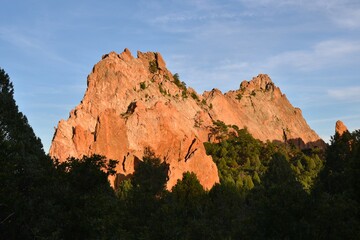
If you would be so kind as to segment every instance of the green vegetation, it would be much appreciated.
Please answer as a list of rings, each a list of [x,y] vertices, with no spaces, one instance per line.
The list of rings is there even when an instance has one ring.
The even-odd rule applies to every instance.
[[[199,128],[202,126],[203,122],[203,121],[199,115],[198,116],[199,112],[197,112],[197,115],[194,119],[194,123],[195,121],[194,126],[194,127]]]
[[[162,95],[166,95],[167,93],[165,89],[164,90],[161,83],[159,83],[159,90]]]
[[[195,92],[191,92],[191,96],[194,100],[199,101],[200,101],[196,93]]]
[[[108,176],[114,174],[117,161],[109,160],[97,155],[80,159],[71,158],[64,162],[52,160],[43,151],[41,142],[35,135],[25,116],[18,109],[13,96],[14,90],[8,75],[0,68],[0,239],[182,239],[360,239],[360,131],[345,132],[342,136],[335,134],[326,150],[316,149],[301,150],[288,144],[268,142],[264,143],[253,138],[247,130],[219,121],[214,122],[210,136],[214,143],[205,143],[207,153],[211,155],[219,170],[220,182],[211,189],[205,191],[195,174],[186,171],[170,192],[165,188],[170,166],[163,162],[148,149],[145,150],[143,159],[136,164],[134,174],[121,182],[115,192],[108,182]]]
[[[140,85],[140,89],[145,90],[146,88],[146,83],[145,82],[141,82]]]
[[[184,90],[182,92],[182,98],[185,99],[188,97],[187,92],[188,91]]]
[[[149,61],[149,71],[153,74],[155,74],[158,70],[158,66],[156,60],[151,60],[153,61]]]
[[[227,125],[220,121],[215,122],[209,136],[220,142],[216,144],[204,143],[208,154],[212,155],[214,162],[217,164],[221,181],[227,184],[234,184],[239,188],[243,187],[251,189],[255,183],[259,183],[259,178],[263,175],[272,159],[272,155],[277,154],[281,154],[286,159],[297,178],[305,190],[310,190],[318,174],[322,167],[323,163],[321,150],[317,149],[302,151],[295,147],[291,148],[281,143],[278,144],[269,142],[265,143],[253,138],[245,129],[239,129],[235,126]]]
[[[187,91],[186,84],[185,82],[181,82],[180,79],[178,72],[177,74],[176,72],[173,76],[174,82],[180,89],[181,91],[182,89],[182,98],[185,99],[188,97]]]
[[[173,76],[174,82],[178,87],[184,91],[186,91],[186,84],[185,82],[181,82],[180,79],[178,72],[177,74],[176,72]]]
[[[241,95],[240,93],[236,95],[236,99],[240,101],[242,98],[242,93]]]

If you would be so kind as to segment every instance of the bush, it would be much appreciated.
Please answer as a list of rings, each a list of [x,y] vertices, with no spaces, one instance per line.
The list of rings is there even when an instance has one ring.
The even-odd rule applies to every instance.
[[[149,62],[149,71],[154,74],[155,73],[158,71],[158,68],[156,60],[153,60]]]
[[[240,93],[236,95],[236,99],[240,101],[242,98],[242,93],[241,95]]]
[[[194,100],[199,101],[199,99],[196,93],[193,92],[192,91],[191,96]]]
[[[174,83],[181,89],[186,90],[186,84],[185,82],[181,82],[179,76],[178,72],[177,74],[176,72],[173,76],[174,80]]]

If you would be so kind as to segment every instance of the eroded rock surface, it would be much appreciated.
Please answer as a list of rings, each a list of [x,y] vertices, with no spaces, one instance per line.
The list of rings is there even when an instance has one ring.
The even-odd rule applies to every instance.
[[[120,161],[117,167],[118,179],[134,172],[134,163],[142,158],[145,148],[149,148],[158,156],[170,165],[168,187],[172,187],[185,171],[190,171],[196,174],[201,184],[206,188],[210,188],[219,180],[217,168],[210,156],[206,155],[203,143],[209,140],[209,134],[214,121],[220,120],[227,124],[234,124],[241,128],[246,127],[253,136],[261,140],[281,141],[293,139],[297,145],[304,147],[323,142],[315,132],[311,130],[302,116],[301,110],[292,106],[286,97],[267,75],[261,74],[250,81],[243,81],[238,90],[223,94],[218,90],[214,89],[201,95],[197,94],[193,89],[187,88],[174,78],[171,72],[166,68],[166,64],[160,53],[147,52],[147,53],[138,52],[136,59],[129,50],[125,49],[123,53],[119,54],[112,52],[103,56],[101,61],[96,64],[87,80],[87,89],[82,102],[71,111],[68,120],[61,120],[56,130],[49,153],[53,157],[63,160],[71,156],[78,157],[95,153]]]
[[[339,136],[342,136],[344,132],[348,131],[348,129],[342,121],[338,120],[336,123],[335,128],[335,133],[339,134]]]

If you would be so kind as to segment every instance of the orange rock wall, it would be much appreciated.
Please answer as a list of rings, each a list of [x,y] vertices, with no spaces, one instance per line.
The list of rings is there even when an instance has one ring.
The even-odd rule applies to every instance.
[[[174,83],[173,75],[167,70],[165,62],[160,54],[151,52],[145,53],[138,52],[137,58],[133,57],[129,50],[125,49],[123,53],[119,54],[112,52],[103,56],[102,60],[95,65],[87,80],[87,90],[81,103],[72,110],[68,119],[59,121],[49,153],[53,157],[63,161],[70,156],[79,157],[96,153],[119,161],[117,169],[119,179],[124,176],[133,173],[136,159],[141,159],[145,148],[150,147],[161,159],[170,165],[169,174],[168,189],[175,185],[177,180],[182,178],[182,173],[186,171],[194,172],[202,185],[206,188],[210,188],[219,180],[217,168],[211,157],[207,155],[202,142],[208,141],[208,136],[213,121],[220,120],[228,124],[234,124],[240,127],[247,127],[250,133],[261,140],[274,140],[283,141],[284,131],[289,139],[294,138],[300,138],[304,146],[320,140],[319,136],[308,126],[303,118],[299,109],[293,107],[267,75],[260,75],[249,82],[245,81],[241,83],[240,89],[223,94],[218,89],[199,95],[189,87],[185,97],[182,89]],[[197,96],[198,100],[194,99],[191,95]]]

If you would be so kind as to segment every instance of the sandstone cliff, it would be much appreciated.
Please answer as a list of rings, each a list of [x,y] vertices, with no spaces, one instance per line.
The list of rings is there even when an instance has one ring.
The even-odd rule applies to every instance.
[[[101,61],[96,64],[87,80],[87,89],[82,102],[71,111],[68,120],[61,120],[55,132],[50,151],[50,155],[63,161],[70,156],[79,157],[96,153],[120,161],[117,170],[119,179],[133,172],[135,162],[143,156],[144,149],[148,147],[158,156],[170,165],[168,188],[172,187],[185,171],[195,172],[204,187],[209,188],[219,180],[216,166],[210,156],[206,155],[203,142],[210,140],[210,132],[214,121],[220,120],[228,124],[235,124],[241,128],[246,127],[253,136],[261,140],[274,140],[278,141],[295,140],[295,144],[305,147],[323,143],[319,137],[307,124],[298,108],[294,108],[267,75],[262,74],[248,82],[242,82],[239,89],[224,94],[215,89],[200,96],[193,89],[188,88],[169,72],[161,55],[153,52],[144,53],[138,52],[137,58],[133,57],[129,50],[125,49],[121,54],[112,52],[103,56]]]

